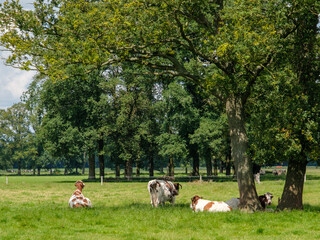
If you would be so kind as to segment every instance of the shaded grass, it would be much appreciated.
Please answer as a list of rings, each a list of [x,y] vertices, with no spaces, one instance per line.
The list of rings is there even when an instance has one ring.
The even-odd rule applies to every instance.
[[[165,207],[155,209],[151,207],[146,183],[104,183],[102,187],[98,182],[87,182],[84,191],[84,195],[91,199],[94,207],[90,209],[68,209],[68,200],[75,188],[73,184],[80,176],[9,177],[9,185],[5,185],[5,178],[0,176],[0,239],[60,239],[184,239],[306,239],[320,239],[320,233],[320,203],[318,199],[320,188],[320,181],[316,179],[320,172],[313,170],[314,179],[306,181],[304,195],[305,211],[279,212],[274,213],[260,212],[252,214],[247,214],[236,211],[228,213],[193,213],[189,207],[191,197],[196,194],[212,200],[227,200],[238,195],[237,182],[193,182],[183,183],[183,188],[176,200],[176,207],[171,207],[168,203]],[[276,207],[278,196],[280,198],[285,181],[281,180],[262,181],[257,187],[258,193],[271,192],[276,196],[271,208]]]

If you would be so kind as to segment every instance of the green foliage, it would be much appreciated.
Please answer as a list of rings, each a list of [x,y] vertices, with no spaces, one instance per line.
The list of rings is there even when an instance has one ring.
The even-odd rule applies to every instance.
[[[29,113],[26,108],[24,104],[19,103],[14,105],[6,110],[1,110],[0,123],[0,143],[3,163],[4,167],[12,167],[16,163],[20,170],[22,166],[28,164],[28,160],[33,158],[37,153],[34,140],[34,136],[29,119]]]

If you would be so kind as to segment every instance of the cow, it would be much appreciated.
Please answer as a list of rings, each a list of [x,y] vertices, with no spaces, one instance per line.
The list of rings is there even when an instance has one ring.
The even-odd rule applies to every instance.
[[[170,181],[160,180],[156,180],[156,179],[148,182],[148,186],[147,188],[150,195],[151,203],[152,207],[157,207],[160,205],[164,206],[166,201],[169,201],[174,207],[175,201],[175,196],[179,195],[179,187],[183,188],[182,187],[182,185],[178,183],[173,183]]]
[[[200,212],[198,211],[204,212],[202,211],[215,212],[228,212],[232,210],[232,208],[226,203],[222,201],[215,201],[205,200],[200,197],[197,195],[196,195],[192,198],[191,199],[191,203],[190,208],[192,208],[194,212]]]
[[[271,193],[268,192],[262,195],[258,196],[260,202],[263,209],[263,211],[270,211],[265,208],[269,205],[271,205],[273,196]],[[238,207],[240,203],[240,199],[238,198],[233,198],[225,202],[234,210],[238,209]]]
[[[77,189],[70,198],[69,201],[69,207],[72,208],[87,207],[91,208],[92,206],[91,202],[88,198],[84,197],[82,193],[82,189],[83,189],[85,185],[81,180],[77,180],[79,181],[76,181],[75,185],[77,188]]]

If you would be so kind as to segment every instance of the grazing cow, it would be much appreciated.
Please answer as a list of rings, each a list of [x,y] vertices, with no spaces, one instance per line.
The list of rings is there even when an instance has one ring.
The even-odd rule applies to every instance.
[[[272,172],[273,175],[278,176],[282,175],[286,175],[286,169],[274,169]]]
[[[92,207],[91,201],[87,198],[83,196],[82,191],[85,185],[81,180],[78,180],[75,184],[75,185],[77,188],[77,189],[70,198],[69,201],[69,205],[71,208],[86,207]]]
[[[192,198],[191,199],[191,203],[190,208],[192,208],[194,212],[200,212],[198,211],[204,212],[202,211],[215,212],[228,212],[232,210],[232,209],[229,205],[222,201],[215,201],[205,200],[200,197],[196,195]]]
[[[261,166],[255,163],[253,163],[253,165],[252,169],[254,178],[257,183],[260,184],[260,176]]]
[[[153,207],[157,207],[161,204],[163,206],[164,206],[166,201],[168,201],[174,206],[175,202],[175,198],[179,193],[179,187],[181,186],[182,189],[182,185],[178,183],[172,183],[171,181],[159,180],[152,180],[148,182],[148,188],[147,186],[150,196],[151,200],[151,204]]]
[[[266,207],[266,206],[271,205],[273,196],[271,193],[268,192],[263,195],[261,195],[258,197],[260,202],[262,206],[264,211],[267,210]],[[233,198],[225,202],[230,206],[231,206],[233,210],[237,210],[240,203],[240,202],[239,198]]]

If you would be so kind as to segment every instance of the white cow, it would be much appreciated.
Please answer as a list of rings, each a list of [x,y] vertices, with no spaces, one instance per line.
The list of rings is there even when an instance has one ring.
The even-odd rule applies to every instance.
[[[170,181],[160,180],[156,180],[156,179],[148,182],[148,191],[150,195],[151,200],[151,204],[153,207],[157,207],[161,204],[163,206],[164,206],[166,201],[169,201],[174,207],[175,201],[175,196],[179,194],[179,189],[180,185],[182,189],[181,184],[177,183],[173,183]]]
[[[77,189],[70,198],[69,201],[69,206],[72,208],[87,207],[91,208],[92,206],[91,202],[88,198],[84,197],[82,193],[82,189],[84,188],[85,184],[80,180],[78,180],[75,184],[75,185],[77,188]]]
[[[232,208],[226,203],[222,201],[215,201],[205,200],[200,197],[196,195],[192,198],[191,199],[191,203],[190,208],[192,208],[194,212],[200,212],[198,211],[204,212],[202,211],[215,212],[228,212],[232,210]]]

